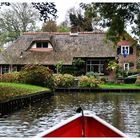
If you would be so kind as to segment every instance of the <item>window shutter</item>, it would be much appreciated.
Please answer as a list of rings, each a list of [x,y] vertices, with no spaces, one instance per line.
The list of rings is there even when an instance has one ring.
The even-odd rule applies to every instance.
[[[120,45],[117,49],[117,55],[121,54],[121,48]]]
[[[130,47],[130,54],[133,54],[133,47]]]
[[[132,62],[129,63],[130,67],[134,67],[134,63]]]

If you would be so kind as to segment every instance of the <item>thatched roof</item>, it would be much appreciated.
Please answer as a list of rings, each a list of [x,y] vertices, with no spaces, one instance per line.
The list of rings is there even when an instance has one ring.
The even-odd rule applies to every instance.
[[[3,52],[3,60],[5,60],[5,63],[20,64],[30,64],[34,63],[45,64],[55,64],[60,60],[64,62],[64,64],[71,64],[74,57],[89,57],[96,58],[111,57],[115,57],[116,53],[116,49],[112,47],[114,46],[113,45],[110,41],[106,41],[104,33],[86,32],[81,32],[76,36],[72,36],[68,33],[59,33],[55,32],[51,33],[47,32],[27,32],[29,33],[25,33],[18,38],[12,45],[7,48],[5,52]],[[35,48],[37,49],[32,49],[31,47],[34,42],[39,41],[43,41],[45,40],[49,41],[52,45],[54,49],[44,49],[46,48],[41,49]],[[21,54],[22,52],[22,58],[21,56],[20,58]],[[8,59],[6,58],[8,55]],[[1,64],[1,60],[0,58],[0,62]]]
[[[2,54],[0,54],[0,64],[5,64],[6,63]]]

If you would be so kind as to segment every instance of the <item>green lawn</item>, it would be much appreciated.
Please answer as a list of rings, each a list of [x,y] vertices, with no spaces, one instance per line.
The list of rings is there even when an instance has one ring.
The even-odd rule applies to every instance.
[[[136,89],[140,88],[140,86],[133,84],[118,84],[112,83],[108,83],[106,84],[102,84],[98,86],[101,88],[108,88],[108,89],[112,88],[110,89],[115,88],[128,88],[133,89],[138,88]]]
[[[16,96],[22,96],[20,95],[30,94],[42,91],[51,91],[47,88],[36,86],[24,84],[10,83],[6,83],[0,82],[0,101],[1,101],[5,100],[10,99]]]

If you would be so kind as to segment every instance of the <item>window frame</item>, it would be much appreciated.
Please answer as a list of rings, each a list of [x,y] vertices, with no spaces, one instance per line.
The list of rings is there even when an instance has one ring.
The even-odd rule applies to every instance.
[[[10,69],[9,71],[9,66],[5,65],[6,66],[2,66],[1,70],[3,71],[1,72],[2,74],[7,73],[9,73]]]
[[[128,45],[122,45],[121,48],[121,54],[124,55],[124,54],[123,50],[125,50],[126,48],[128,56],[130,53],[130,46]],[[123,48],[124,48],[125,49],[123,49]]]
[[[96,60],[88,59],[86,62],[86,72],[92,72],[100,74],[104,74],[104,60]],[[96,72],[94,71],[95,67],[97,68],[98,66],[98,72]],[[97,62],[98,63],[93,63],[93,62]]]
[[[129,71],[130,67],[130,64],[128,63],[124,63],[123,67],[125,71]],[[126,65],[127,65],[127,66],[126,67]]]
[[[36,42],[36,48],[49,48],[49,42]],[[39,45],[40,47],[37,46],[37,44],[41,44]],[[47,45],[47,47],[43,47],[45,46],[46,43]]]

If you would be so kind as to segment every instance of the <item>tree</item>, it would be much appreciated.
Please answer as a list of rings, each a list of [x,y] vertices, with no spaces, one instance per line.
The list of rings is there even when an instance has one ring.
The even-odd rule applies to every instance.
[[[120,66],[117,64],[118,63],[113,60],[112,60],[110,61],[109,62],[107,68],[107,70],[114,71]]]
[[[84,5],[85,10],[90,11],[90,14],[94,14],[95,10],[100,17],[100,25],[103,27],[108,27],[107,37],[115,43],[120,39],[120,36],[122,36],[124,31],[127,29],[127,26],[132,26],[130,25],[134,22],[135,18],[139,11],[139,4],[137,3],[92,3],[89,5]],[[94,9],[93,12],[90,10]]]
[[[92,26],[92,30],[95,31],[97,30],[98,23],[100,19],[100,18],[97,13],[96,10],[97,9],[92,6],[94,5],[81,3],[79,4],[82,9],[84,9],[85,22],[85,26],[84,24],[85,27],[87,23],[87,27],[90,22],[90,26]]]
[[[57,31],[60,32],[70,32],[70,29],[65,21],[63,22],[59,25],[57,27]]]
[[[76,10],[75,8],[70,8],[72,9],[69,9],[68,13],[70,21],[72,27],[77,27],[78,29],[78,31],[92,31],[93,30],[92,25],[92,18],[85,14],[83,16],[82,13],[81,9]]]
[[[55,7],[56,5],[52,2],[48,3],[50,2],[44,2],[40,3],[38,2],[36,3],[34,2],[32,3],[33,7],[34,7],[39,11],[40,15],[40,20],[43,20],[45,23],[48,19],[55,18],[57,17],[56,12],[57,14],[57,11]]]
[[[0,10],[1,8],[1,7],[5,5],[6,6],[10,6],[10,3],[8,2],[1,2],[0,5]]]
[[[136,36],[137,34],[137,36],[139,39],[140,41],[140,11],[137,15],[137,19],[135,19],[134,24],[135,22],[136,26],[133,26],[132,29],[133,29],[132,34],[133,32]]]
[[[16,3],[18,4],[11,3],[9,7],[5,9],[0,11],[0,39],[3,44],[7,42],[15,40],[18,36],[19,37],[22,32],[32,31],[36,29],[36,20],[38,17],[38,15],[35,10],[33,10],[32,6],[26,3]]]
[[[38,29],[37,26],[37,22],[38,24],[40,20],[38,19],[44,19],[44,22],[52,16],[56,17],[56,14],[57,10],[55,9],[55,5],[52,3],[43,3],[45,2],[39,3],[28,3],[30,4],[24,3],[13,3],[3,2],[5,3],[0,3],[0,10],[1,8],[0,15],[0,44],[2,45],[7,42],[12,41],[18,38],[22,32],[35,31],[39,30]],[[3,10],[3,5],[7,6]]]
[[[60,73],[64,62],[60,60],[61,61],[58,61],[55,65],[57,74],[59,74]]]
[[[52,20],[48,20],[47,22],[43,23],[42,31],[45,32],[56,32],[57,30],[57,26],[56,21]]]

